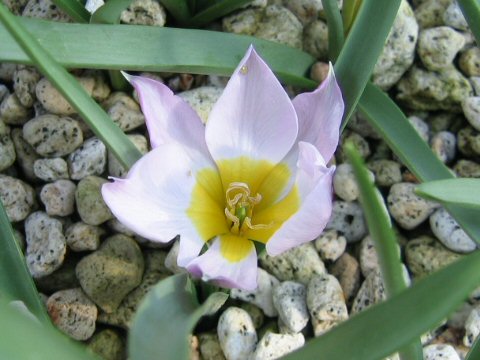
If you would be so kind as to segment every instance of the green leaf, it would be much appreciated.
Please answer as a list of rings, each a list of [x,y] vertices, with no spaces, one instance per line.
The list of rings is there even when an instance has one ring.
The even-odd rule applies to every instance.
[[[468,24],[470,29],[474,35],[478,45],[480,42],[480,2],[477,0],[458,0],[458,3],[466,20]]]
[[[191,9],[188,0],[160,0],[160,2],[175,19],[179,23],[183,25],[188,23],[191,17]]]
[[[425,182],[429,181],[454,178],[452,173],[436,156],[429,148],[427,144],[423,141],[405,116],[395,103],[383,92],[379,88],[372,84],[368,84],[360,101],[359,106],[360,110],[364,113],[371,124],[400,159],[416,177]],[[480,244],[480,225],[477,212],[454,204],[445,204],[445,207],[448,211],[473,240]]]
[[[433,328],[458,307],[480,283],[480,252],[475,252],[453,263],[445,268],[423,279],[398,295],[382,303],[373,306],[334,328],[325,334],[309,342],[301,349],[284,357],[283,360],[313,359],[324,360],[380,360],[408,344],[425,332]]]
[[[338,5],[337,0],[321,0],[324,8],[327,21],[328,29],[329,58],[333,62],[335,62],[343,46],[344,42],[344,34],[342,17]]]
[[[97,25],[67,24],[23,18],[20,21],[28,30],[60,64],[68,68],[89,68],[119,70],[182,72],[205,74],[230,75],[243,57],[249,45],[253,44],[257,50],[277,75],[287,84],[310,88],[316,88],[316,82],[304,77],[315,60],[311,55],[291,47],[252,37],[211,31],[178,29],[128,25]],[[28,57],[4,27],[0,25],[0,61],[32,64],[32,60]],[[170,51],[165,51],[166,48],[174,49]]]
[[[350,29],[354,22],[359,9],[362,2],[362,0],[344,0],[343,4],[342,13],[344,28],[344,33],[347,34],[349,33]]]
[[[50,319],[47,313],[44,305],[40,298],[25,262],[24,256],[15,239],[12,227],[9,220],[2,203],[0,199],[0,295],[0,299],[4,296],[10,299],[23,301],[29,310],[41,321],[45,324],[51,324]],[[2,321],[2,325],[0,328],[5,328]]]
[[[129,354],[132,359],[139,360],[157,360],[160,353],[162,360],[189,360],[189,336],[198,320],[203,316],[216,312],[228,298],[227,294],[220,292],[212,294],[203,305],[199,305],[194,292],[193,284],[187,274],[179,274],[167,278],[152,288],[140,305],[134,318],[128,342]]]
[[[480,337],[477,337],[477,338],[473,344],[466,357],[465,360],[476,360],[480,359]]]
[[[100,358],[90,352],[84,347],[70,339],[51,326],[47,326],[36,321],[23,312],[12,306],[3,299],[0,302],[0,317],[2,324],[0,328],[0,359],[29,360],[33,359],[64,360],[100,360]]]
[[[0,3],[0,19],[3,24],[17,40],[20,45],[34,64],[50,81],[62,94],[79,113],[93,131],[115,155],[120,162],[127,168],[131,167],[141,156],[140,152],[126,136],[117,125],[115,125],[102,108],[89,96],[72,75],[71,75],[60,65],[51,56],[14,16],[10,14],[6,7]],[[92,25],[79,25],[83,27],[92,27]],[[66,44],[60,43],[61,48]]]
[[[416,193],[421,196],[431,200],[440,202],[453,203],[478,210],[480,207],[480,179],[474,179],[457,178],[453,179],[449,179],[427,182],[419,185],[416,189]]]
[[[218,2],[202,11],[196,14],[192,17],[187,25],[190,27],[200,27],[206,25],[211,22],[236,10],[246,5],[253,0],[224,0],[219,2]]]
[[[88,23],[90,18],[90,14],[80,2],[76,0],[53,0],[53,3],[61,9],[66,13],[74,20],[80,23]]]
[[[95,11],[91,16],[90,23],[101,24],[119,24],[120,20],[121,13],[127,8],[133,0],[110,0]]]
[[[355,177],[359,186],[360,192],[360,198],[366,219],[369,231],[377,252],[382,276],[385,285],[387,298],[391,298],[405,290],[407,286],[404,276],[402,264],[400,258],[400,250],[397,243],[395,235],[391,226],[391,220],[382,196],[370,178],[365,165],[361,157],[352,143],[348,143],[344,146],[344,150],[353,168]],[[423,360],[423,354],[420,339],[416,339],[413,343],[407,346],[400,351],[400,357],[402,360],[411,359]]]
[[[345,102],[345,112],[342,126],[344,127],[354,110],[370,77],[378,58],[382,51],[400,5],[401,0],[364,0],[349,34],[335,64],[335,73],[340,85]]]

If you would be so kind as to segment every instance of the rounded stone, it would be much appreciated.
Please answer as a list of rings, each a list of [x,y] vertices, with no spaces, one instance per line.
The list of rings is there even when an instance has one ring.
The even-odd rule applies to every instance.
[[[35,150],[40,155],[46,157],[60,157],[68,154],[75,150],[83,141],[83,135],[80,126],[76,120],[66,117],[59,117],[55,115],[41,115],[27,122],[23,128],[23,137]]]
[[[31,117],[32,111],[23,106],[17,96],[13,93],[14,94],[8,94],[5,96],[3,98],[0,105],[0,119],[7,124],[12,125],[22,125]]]
[[[115,331],[112,329],[105,329],[93,335],[89,342],[87,347],[92,351],[100,356],[105,360],[123,360],[125,357],[125,346],[124,342],[122,338],[117,331]]]
[[[62,179],[67,179],[69,178],[67,162],[62,158],[43,158],[35,160],[33,167],[33,171],[36,177],[44,181],[49,182]]]
[[[122,92],[116,92],[111,94],[103,104],[106,109],[109,116],[117,126],[125,132],[133,130],[145,124],[145,120],[144,116],[142,113],[138,104],[128,95]]]
[[[464,329],[465,327],[465,334],[463,340],[463,344],[468,347],[471,347],[477,338],[480,333],[480,308],[478,305],[472,309],[469,314],[465,322]]]
[[[443,15],[450,4],[452,0],[423,0],[418,2],[417,6],[415,9],[415,16],[421,28],[429,28],[444,25]]]
[[[11,166],[16,160],[16,154],[14,144],[10,135],[10,128],[6,125],[0,120],[0,171],[4,170]]]
[[[197,88],[179,93],[178,95],[188,103],[197,113],[204,124],[206,123],[211,110],[214,104],[216,103],[223,91],[223,89],[219,87],[213,86],[202,86]]]
[[[309,321],[309,317],[306,302],[306,288],[303,284],[291,281],[286,281],[279,284],[274,288],[273,295],[273,303],[278,313],[279,317],[290,332],[297,333],[303,330]]]
[[[315,241],[315,246],[320,255],[323,260],[336,261],[345,251],[347,243],[346,238],[338,233],[338,231],[334,230],[325,230]]]
[[[36,179],[33,168],[34,167],[34,163],[39,157],[35,151],[24,139],[22,134],[22,130],[18,128],[14,128],[11,133],[12,140],[14,144],[17,159],[17,163],[22,171],[26,178],[32,180]]]
[[[268,331],[258,343],[254,352],[249,358],[249,360],[256,360],[277,359],[283,357],[283,356],[300,348],[304,345],[305,341],[304,335],[302,333],[294,334],[276,334]]]
[[[348,299],[352,298],[357,292],[360,285],[360,281],[361,273],[359,264],[355,257],[346,252],[331,266],[330,270],[331,274],[337,278],[343,290],[345,298]]]
[[[35,68],[31,67],[23,67],[16,70],[13,76],[13,88],[16,95],[18,99],[23,106],[27,108],[31,108],[36,100],[35,89],[37,83],[40,79],[41,75],[39,73]]]
[[[33,188],[26,183],[18,179],[5,175],[0,174],[0,199],[4,207],[8,217],[11,222],[16,222],[24,220],[28,216],[35,206],[35,194]]]
[[[80,288],[62,290],[55,293],[50,296],[47,301],[47,307],[49,315],[56,327],[73,339],[82,341],[90,338],[93,334],[95,330],[95,324],[97,316],[97,308],[93,302],[88,298]]]
[[[340,198],[345,201],[352,201],[356,200],[359,196],[359,190],[357,182],[354,174],[352,164],[344,163],[337,166],[333,179],[333,185],[335,193]],[[374,180],[374,175],[369,171],[369,176],[372,181]]]
[[[92,225],[99,225],[112,218],[113,216],[109,208],[105,203],[101,194],[101,186],[109,181],[96,176],[87,176],[78,183],[75,195],[77,210],[83,222]]]
[[[85,293],[105,312],[110,313],[116,310],[127,294],[138,286],[141,282],[144,269],[144,260],[140,248],[134,240],[124,235],[115,235],[106,239],[98,250],[83,258],[76,266],[76,275]]]
[[[375,182],[378,186],[386,187],[390,187],[394,184],[402,181],[401,166],[398,162],[392,160],[384,159],[380,159],[378,160],[373,160],[367,163],[368,168],[374,174]]]
[[[22,12],[22,16],[27,17],[37,18],[56,21],[61,22],[71,22],[71,18],[63,11],[58,7],[50,0],[29,0]]]
[[[459,6],[457,1],[455,0],[448,6],[443,14],[443,19],[445,24],[451,27],[459,30],[466,31],[469,29],[468,24]]]
[[[364,310],[374,304],[378,303],[382,301],[386,298],[385,290],[383,280],[379,271],[371,271],[362,284],[357,294],[354,299],[351,310],[351,314],[355,314],[360,312]]]
[[[200,346],[200,350],[201,358],[205,360],[225,360],[225,357],[220,346],[217,334],[209,333],[202,333],[198,335]]]
[[[359,254],[360,266],[363,276],[366,277],[368,276],[370,272],[374,271],[379,270],[378,256],[376,251],[375,246],[369,234],[361,241],[359,249]]]
[[[107,159],[107,151],[106,147],[101,140],[96,137],[92,137],[85,141],[82,145],[69,155],[68,159],[69,171],[71,178],[75,180],[79,180],[90,175],[100,175],[105,171]]]
[[[408,119],[409,123],[411,124],[418,134],[423,140],[424,142],[429,143],[430,133],[429,125],[421,118],[417,116],[409,116]]]
[[[451,162],[455,158],[456,152],[456,144],[457,140],[454,134],[448,131],[440,131],[433,136],[430,142],[430,145],[432,150],[442,162],[447,163]]]
[[[471,125],[471,126],[480,131],[480,96],[473,96],[467,98],[462,102],[462,106],[463,112],[466,118]]]
[[[31,214],[25,221],[26,247],[26,262],[31,274],[35,278],[39,278],[50,274],[60,267],[63,263],[66,251],[66,243],[63,231],[63,225],[59,220],[50,217],[45,213],[40,211]]]
[[[265,315],[262,309],[261,309],[257,306],[253,304],[248,302],[240,303],[240,307],[248,313],[252,320],[254,325],[255,329],[260,329],[264,323],[265,317]]]
[[[459,151],[463,154],[467,156],[474,156],[480,154],[480,133],[476,130],[470,126],[468,126],[459,130],[457,134],[457,144]]]
[[[231,360],[241,360],[246,359],[254,352],[257,339],[257,335],[252,320],[246,311],[237,307],[228,307],[222,314],[219,319],[217,327],[217,332],[220,345],[225,355],[226,359]]]
[[[325,229],[332,229],[337,230],[339,234],[343,235],[346,239],[348,243],[350,243],[358,241],[365,236],[367,231],[364,219],[363,211],[361,207],[358,203],[354,202],[334,201],[332,215]]]
[[[66,241],[69,248],[74,251],[91,251],[95,250],[99,247],[100,243],[100,238],[105,232],[103,229],[97,226],[90,225],[80,221],[73,224],[68,227],[65,233]]]
[[[468,49],[461,54],[459,60],[459,66],[465,75],[471,77],[476,77],[480,76],[480,47],[473,47]]]
[[[301,22],[301,23],[305,25],[317,19],[319,11],[323,10],[322,0],[284,0],[283,2],[284,6],[292,12]]]
[[[315,20],[305,26],[303,37],[303,45],[304,51],[308,52],[317,59],[322,60],[328,60],[328,26],[324,21],[320,20]]]
[[[453,346],[446,344],[432,344],[424,347],[423,350],[424,360],[461,360],[458,354]]]
[[[123,178],[128,172],[111,151],[108,151],[108,171],[109,175],[120,178]],[[136,134],[127,135],[128,138],[143,155],[148,152],[148,144],[147,139],[142,135]]]
[[[474,251],[477,247],[476,243],[472,240],[458,224],[455,220],[444,208],[440,208],[433,213],[430,217],[430,226],[432,231],[442,244],[452,251],[463,253],[468,253]]]
[[[463,159],[459,159],[453,168],[458,177],[476,178],[480,178],[480,164],[474,161]]]
[[[121,22],[128,24],[144,25],[164,27],[166,20],[166,14],[164,9],[160,3],[156,1],[152,0],[135,0],[130,3],[127,9],[122,12],[120,18]]]
[[[45,206],[46,211],[49,216],[66,216],[71,215],[74,211],[75,194],[76,186],[71,180],[58,180],[56,181],[45,185],[40,192],[40,198]]]

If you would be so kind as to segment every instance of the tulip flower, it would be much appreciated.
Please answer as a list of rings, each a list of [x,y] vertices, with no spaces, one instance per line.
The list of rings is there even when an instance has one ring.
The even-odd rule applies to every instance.
[[[327,166],[338,144],[340,124],[344,109],[341,93],[331,68],[326,79],[315,91],[301,94],[291,100],[268,66],[251,46],[231,77],[222,94],[212,109],[205,127],[192,108],[162,83],[147,78],[127,75],[128,79],[137,91],[153,148],[131,168],[126,177],[103,185],[102,192],[105,201],[115,216],[126,226],[140,235],[153,241],[166,242],[180,234],[178,265],[185,268],[194,276],[224,287],[251,290],[257,287],[257,256],[254,242],[264,244],[267,254],[275,256],[291,248],[314,239],[322,232],[332,213],[332,179],[335,166]]]

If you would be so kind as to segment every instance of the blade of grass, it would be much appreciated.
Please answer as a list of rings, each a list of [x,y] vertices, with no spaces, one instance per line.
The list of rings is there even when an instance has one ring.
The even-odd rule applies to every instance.
[[[53,3],[61,9],[71,17],[74,21],[81,23],[88,23],[90,19],[90,14],[80,2],[76,0],[53,0]]]
[[[328,28],[328,35],[329,57],[330,61],[335,62],[344,44],[344,38],[343,23],[341,14],[338,5],[337,0],[322,0],[323,7],[325,12]]]
[[[342,127],[343,129],[355,108],[371,75],[377,60],[383,49],[384,44],[387,38],[399,8],[401,0],[363,0],[357,16],[349,34],[335,64],[335,73],[341,87],[346,107]]]
[[[355,19],[359,9],[362,2],[362,0],[344,0],[343,4],[342,13],[344,29],[344,34],[348,34],[353,23]]]
[[[480,42],[480,2],[477,0],[458,0],[458,3],[466,20],[468,24],[470,29],[474,35],[478,45]]]
[[[0,20],[17,40],[19,44],[38,68],[74,107],[94,132],[109,148],[126,168],[130,168],[142,155],[139,151],[122,131],[118,126],[116,126],[99,105],[89,96],[72,75],[71,75],[51,57],[49,53],[43,49],[41,45],[31,36],[23,26],[8,10],[3,4],[0,4]]]
[[[408,286],[404,277],[403,269],[400,257],[400,252],[396,238],[391,225],[391,220],[387,209],[381,194],[375,187],[369,176],[364,162],[352,143],[347,143],[344,148],[346,154],[353,168],[355,177],[359,186],[360,192],[360,198],[366,219],[369,231],[375,246],[378,256],[380,268],[386,291],[387,298],[391,298],[405,290]],[[420,338],[416,340],[399,351],[400,358],[403,360],[422,360],[423,356]]]
[[[51,324],[50,319],[42,302],[26,265],[23,254],[17,243],[9,220],[1,200],[0,201],[0,300],[5,296],[10,299],[19,300],[23,301],[29,310],[44,324]],[[4,326],[2,319],[2,328]]]
[[[373,84],[369,83],[365,89],[359,104],[359,108],[365,115],[370,123],[382,137],[393,151],[417,178],[424,182],[436,180],[455,178],[452,173],[433,153],[408,121],[405,116],[395,103],[383,92]],[[478,221],[478,213],[469,209],[463,208],[453,204],[446,204],[445,207],[454,218],[473,240],[480,244],[480,224]]]
[[[190,27],[200,27],[205,25],[242,7],[251,2],[253,0],[224,0],[213,5],[194,15],[186,25]]]
[[[310,67],[316,61],[311,55],[287,46],[252,37],[209,31],[126,25],[96,25],[66,24],[21,18],[19,22],[25,25],[28,30],[61,65],[70,68],[89,68],[123,70],[178,72],[205,74],[230,75],[244,55],[249,45],[253,44],[272,69],[285,83],[307,88],[314,88],[318,85],[312,80],[305,77]],[[0,61],[33,64],[32,60],[28,57],[4,27],[0,25]]]
[[[188,23],[191,17],[192,12],[188,0],[160,0],[160,2],[167,10],[179,24],[184,25]]]
[[[466,355],[465,360],[476,360],[480,359],[480,337],[477,337],[471,348],[468,352],[467,357]]]
[[[428,199],[444,203],[454,203],[465,207],[469,207],[478,210],[480,209],[480,179],[472,179],[456,178],[454,179],[447,179],[427,182],[419,185],[415,190],[417,194]]]
[[[281,359],[285,360],[312,359],[327,360],[380,360],[415,340],[419,336],[437,325],[460,305],[480,282],[480,252],[475,252],[435,273],[421,280],[395,297],[374,306],[360,313],[321,336],[309,342],[302,348]]]

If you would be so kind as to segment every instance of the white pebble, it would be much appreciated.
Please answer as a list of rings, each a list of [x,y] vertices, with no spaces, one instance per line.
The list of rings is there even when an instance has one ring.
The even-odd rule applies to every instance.
[[[272,360],[277,359],[303,346],[305,342],[305,339],[302,333],[292,334],[277,334],[268,332],[259,342],[254,353],[250,356],[249,360]]]
[[[430,225],[431,229],[435,235],[442,243],[446,247],[455,252],[466,253],[470,252],[476,249],[476,244],[465,232],[458,224],[452,216],[442,207],[430,216]]]
[[[245,310],[237,307],[228,307],[222,314],[219,319],[217,329],[218,338],[222,349],[227,360],[245,360],[254,352],[257,341],[257,335],[251,318]]]
[[[298,333],[307,325],[309,318],[306,302],[306,287],[300,283],[289,281],[285,281],[274,288],[273,295],[273,302],[284,325],[288,328],[289,332]]]
[[[315,246],[320,255],[323,260],[336,261],[345,251],[347,242],[345,237],[341,235],[335,230],[325,230],[315,241]]]

